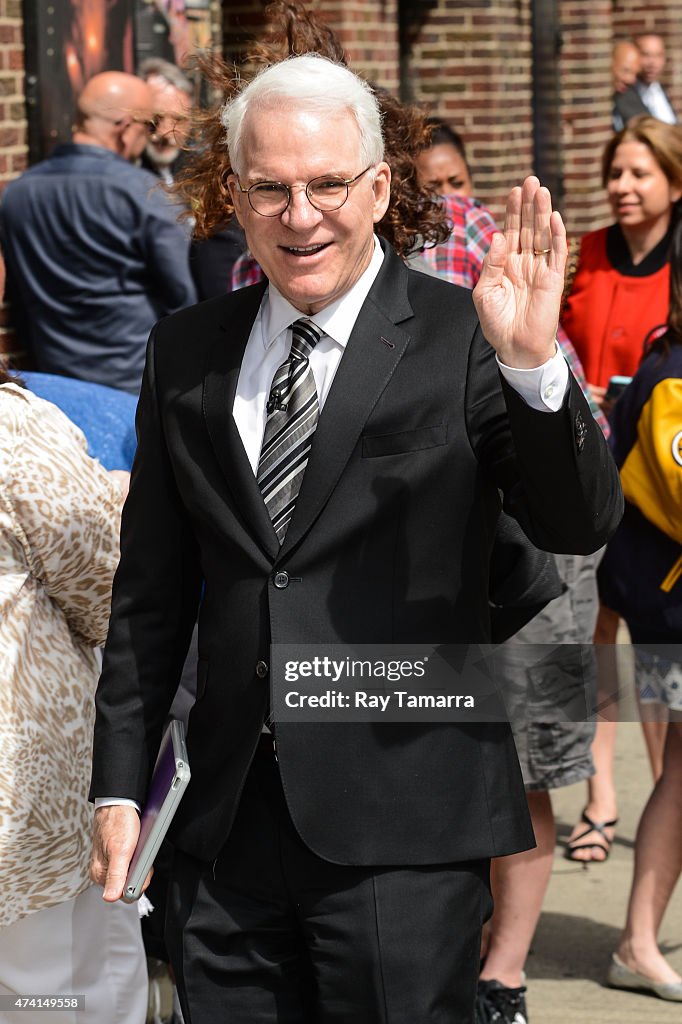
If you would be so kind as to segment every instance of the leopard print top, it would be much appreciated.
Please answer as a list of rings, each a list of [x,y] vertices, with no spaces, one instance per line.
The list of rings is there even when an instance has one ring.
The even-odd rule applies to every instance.
[[[0,750],[0,927],[72,897],[87,887],[92,811],[87,799],[94,714],[93,698],[100,659],[94,647],[106,638],[112,581],[119,554],[120,491],[100,464],[88,456],[84,436],[56,407],[14,384],[0,385]]]

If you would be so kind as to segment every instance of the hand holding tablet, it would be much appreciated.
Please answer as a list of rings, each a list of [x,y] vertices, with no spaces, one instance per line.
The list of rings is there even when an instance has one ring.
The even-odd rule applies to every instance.
[[[179,720],[172,720],[163,737],[150,785],[148,797],[141,816],[139,838],[130,865],[121,900],[128,903],[136,901],[142,893],[145,881],[190,779],[190,773],[185,742],[183,723]]]

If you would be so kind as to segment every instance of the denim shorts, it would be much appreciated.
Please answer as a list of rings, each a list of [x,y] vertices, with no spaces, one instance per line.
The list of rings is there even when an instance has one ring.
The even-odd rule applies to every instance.
[[[682,646],[679,635],[669,631],[656,630],[650,624],[627,621],[628,628],[634,652],[635,677],[641,704],[659,704],[677,715],[682,713]]]

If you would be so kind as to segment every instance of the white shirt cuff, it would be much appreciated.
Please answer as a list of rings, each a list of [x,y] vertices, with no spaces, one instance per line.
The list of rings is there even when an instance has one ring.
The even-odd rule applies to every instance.
[[[544,412],[557,412],[561,407],[569,386],[569,368],[558,344],[555,355],[539,367],[528,369],[520,369],[507,366],[497,359],[500,371],[508,383],[532,409]]]
[[[135,808],[140,814],[141,810],[140,805],[134,800],[127,798],[104,797],[106,798],[95,798],[95,810],[104,807],[117,805],[122,806],[130,806]]]

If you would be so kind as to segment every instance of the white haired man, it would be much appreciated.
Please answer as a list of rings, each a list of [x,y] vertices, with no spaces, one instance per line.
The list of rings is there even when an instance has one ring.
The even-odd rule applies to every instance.
[[[634,87],[647,110],[655,117],[669,124],[676,124],[677,117],[668,94],[662,84],[661,79],[666,61],[665,43],[661,35],[654,33],[640,33],[634,40],[640,55],[640,70]]]
[[[187,733],[193,777],[173,828],[175,851],[166,934],[185,1013],[192,1024],[333,1024],[472,1024],[481,928],[490,911],[489,858],[533,845],[514,745],[506,724],[311,722],[275,720],[274,734],[262,729],[287,684],[268,664],[280,644],[476,643],[489,637],[488,556],[500,496],[542,548],[590,550],[602,545],[621,515],[620,487],[601,434],[555,345],[566,252],[565,230],[546,190],[532,177],[510,194],[505,232],[495,235],[476,293],[480,325],[469,292],[410,270],[373,232],[388,205],[390,184],[376,100],[364,82],[338,64],[308,54],[271,66],[250,82],[222,112],[232,166],[229,188],[248,242],[268,280],[163,321],[153,332],[139,414],[138,455],[126,513],[109,640],[99,689],[92,796],[99,799],[92,870],[108,901],[119,898],[140,824],[132,802],[142,802],[194,615],[199,605],[199,686]]]
[[[155,129],[148,139],[140,160],[141,166],[162,178],[167,184],[171,184],[187,138],[194,89],[191,81],[177,65],[159,58],[148,58],[140,64],[139,75],[149,86],[153,105]]]

